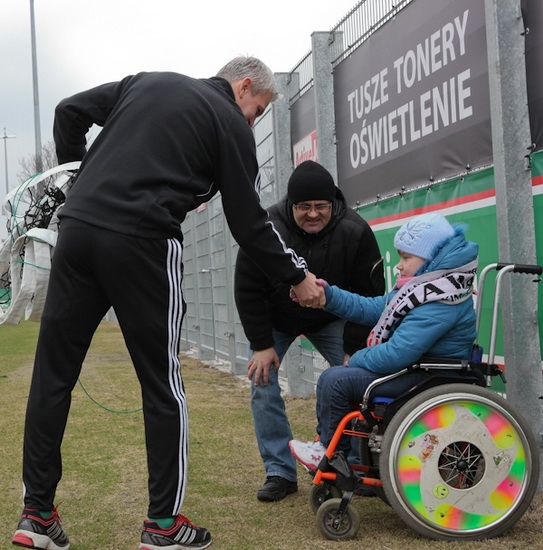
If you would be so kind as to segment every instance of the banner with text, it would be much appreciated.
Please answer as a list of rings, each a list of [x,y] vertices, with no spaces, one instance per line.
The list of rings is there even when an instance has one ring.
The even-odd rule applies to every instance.
[[[470,168],[492,164],[492,153],[484,0],[415,0],[377,31],[337,67],[334,77],[335,110],[338,152],[338,181],[349,203],[353,206],[418,185],[456,175]]]

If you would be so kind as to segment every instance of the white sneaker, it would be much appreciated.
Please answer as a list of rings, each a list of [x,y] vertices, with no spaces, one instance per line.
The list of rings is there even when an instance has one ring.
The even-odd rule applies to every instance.
[[[310,471],[316,471],[320,462],[325,454],[326,449],[320,441],[315,441],[306,443],[296,440],[289,441],[289,446],[292,456]]]

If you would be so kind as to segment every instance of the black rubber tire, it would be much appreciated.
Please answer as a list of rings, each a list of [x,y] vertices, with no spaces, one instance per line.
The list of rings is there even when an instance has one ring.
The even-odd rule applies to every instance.
[[[317,527],[322,535],[327,539],[336,541],[349,540],[355,538],[360,527],[360,516],[358,511],[350,502],[341,521],[338,526],[334,526],[334,521],[342,499],[338,498],[333,498],[327,500],[320,506],[316,516],[316,521]]]

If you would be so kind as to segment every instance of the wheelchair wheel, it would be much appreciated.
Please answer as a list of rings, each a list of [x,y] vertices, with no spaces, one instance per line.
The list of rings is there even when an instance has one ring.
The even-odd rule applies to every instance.
[[[358,510],[350,503],[348,504],[345,512],[341,518],[338,517],[338,511],[342,498],[332,498],[325,501],[318,509],[316,519],[317,526],[322,535],[327,539],[336,541],[347,540],[355,538],[360,527],[360,516]]]
[[[539,456],[535,439],[529,426],[507,401],[490,390],[464,384],[447,384],[424,391],[405,403],[392,419],[384,434],[380,464],[380,473],[386,495],[392,507],[405,522],[422,535],[439,540],[480,540],[499,536],[514,525],[528,508],[536,491],[539,478]]]
[[[312,511],[316,514],[321,505],[327,500],[334,498],[341,498],[342,494],[341,490],[332,483],[328,481],[326,481],[319,485],[313,484],[310,494],[310,504]]]

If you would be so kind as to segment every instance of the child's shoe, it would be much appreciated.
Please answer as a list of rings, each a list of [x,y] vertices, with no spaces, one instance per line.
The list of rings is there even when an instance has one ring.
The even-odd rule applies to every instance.
[[[289,441],[289,446],[291,453],[297,461],[298,461],[310,471],[316,471],[320,462],[325,455],[326,449],[320,441],[316,441],[305,443],[295,440]]]

